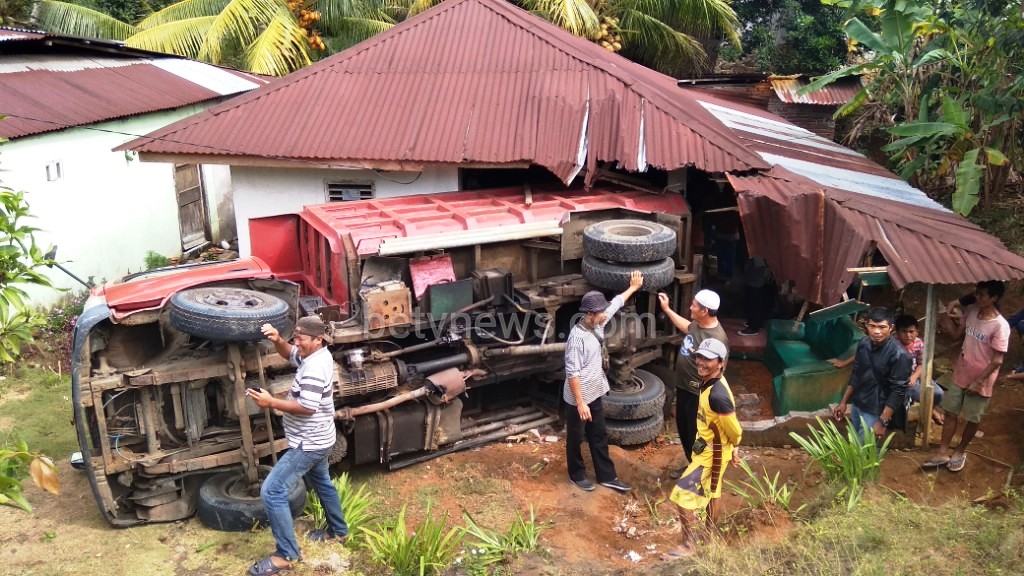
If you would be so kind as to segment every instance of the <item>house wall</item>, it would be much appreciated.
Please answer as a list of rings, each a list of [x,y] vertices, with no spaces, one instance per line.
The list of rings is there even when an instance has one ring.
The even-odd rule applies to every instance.
[[[198,105],[126,119],[14,139],[0,147],[0,182],[17,191],[25,191],[34,220],[32,224],[40,229],[36,236],[37,244],[44,249],[56,244],[58,261],[82,279],[111,280],[142,269],[148,250],[170,257],[181,254],[181,241],[172,166],[165,163],[143,163],[133,155],[111,151],[116,146],[202,110],[206,106]],[[228,214],[227,226],[223,225],[225,197],[230,206],[230,172],[224,166],[205,170],[210,217],[216,233],[233,235],[233,217]],[[49,288],[27,287],[31,304],[49,307],[67,293]],[[85,289],[59,269],[44,270],[56,288]],[[49,162],[60,162],[62,175],[60,179],[48,181],[46,167]]]
[[[368,170],[291,169],[233,166],[231,172],[239,252],[243,255],[251,254],[248,220],[253,218],[292,213],[298,213],[305,205],[327,203],[326,182],[350,181],[357,183],[373,183],[375,198],[384,198],[458,190],[458,168],[453,166],[428,167],[421,173],[386,172],[380,173]]]

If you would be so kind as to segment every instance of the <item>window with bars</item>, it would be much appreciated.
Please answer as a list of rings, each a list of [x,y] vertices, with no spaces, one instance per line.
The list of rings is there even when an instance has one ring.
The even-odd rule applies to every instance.
[[[336,202],[366,200],[375,198],[373,183],[333,182],[326,182],[326,193],[328,202]]]

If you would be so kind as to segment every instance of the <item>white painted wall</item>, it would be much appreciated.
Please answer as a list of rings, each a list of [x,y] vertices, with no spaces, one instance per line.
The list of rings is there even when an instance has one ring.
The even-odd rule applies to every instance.
[[[58,246],[57,260],[83,279],[112,280],[144,268],[145,254],[151,250],[166,256],[178,255],[182,251],[172,166],[165,163],[144,163],[122,152],[111,152],[114,147],[202,110],[205,106],[197,105],[132,118],[15,139],[0,146],[0,181],[11,188],[25,191],[36,226],[42,230],[35,236],[40,247]],[[230,208],[230,171],[224,167],[204,168],[207,183],[208,203],[215,229],[225,216],[234,224]],[[47,307],[59,300],[64,293],[49,288],[29,287],[27,291],[33,304]],[[59,269],[54,268],[45,272],[57,288],[84,289]],[[55,181],[47,181],[46,165],[54,160],[61,163],[62,177]],[[228,208],[221,210],[226,196]]]
[[[459,185],[458,168],[454,166],[430,167],[419,173],[387,172],[379,174],[369,170],[291,169],[233,166],[231,170],[231,177],[239,250],[242,255],[251,255],[248,220],[252,218],[293,213],[298,213],[305,205],[326,203],[326,182],[331,181],[373,182],[376,199],[430,193],[456,191]]]

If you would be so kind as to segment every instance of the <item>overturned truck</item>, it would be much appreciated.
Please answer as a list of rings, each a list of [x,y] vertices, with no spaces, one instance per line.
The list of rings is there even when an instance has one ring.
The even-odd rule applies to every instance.
[[[683,264],[690,260],[688,207],[680,195],[632,189],[532,190],[528,187],[307,206],[301,214],[252,220],[252,257],[140,273],[93,291],[77,324],[74,339],[73,403],[77,433],[94,496],[107,521],[116,526],[181,519],[196,514],[214,528],[244,531],[260,520],[259,483],[268,466],[287,445],[277,415],[259,409],[243,394],[247,387],[262,387],[278,395],[288,390],[295,371],[260,334],[260,325],[270,322],[287,336],[299,316],[319,313],[331,326],[337,437],[330,462],[345,466],[375,463],[394,469],[558,421],[565,337],[578,317],[579,298],[588,290],[622,291],[633,269],[644,272],[644,290],[607,327],[611,389],[605,405],[612,442],[634,445],[652,440],[662,428],[669,364],[682,337],[656,315],[656,291],[667,291],[676,300],[687,299],[693,278]],[[297,491],[291,502],[300,511],[305,494]]]

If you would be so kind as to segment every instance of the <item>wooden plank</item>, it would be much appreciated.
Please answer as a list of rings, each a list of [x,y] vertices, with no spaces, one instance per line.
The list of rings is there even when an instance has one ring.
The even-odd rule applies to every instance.
[[[887,271],[876,271],[874,272],[864,272],[858,273],[860,285],[864,287],[877,286],[887,286],[891,284]]]

